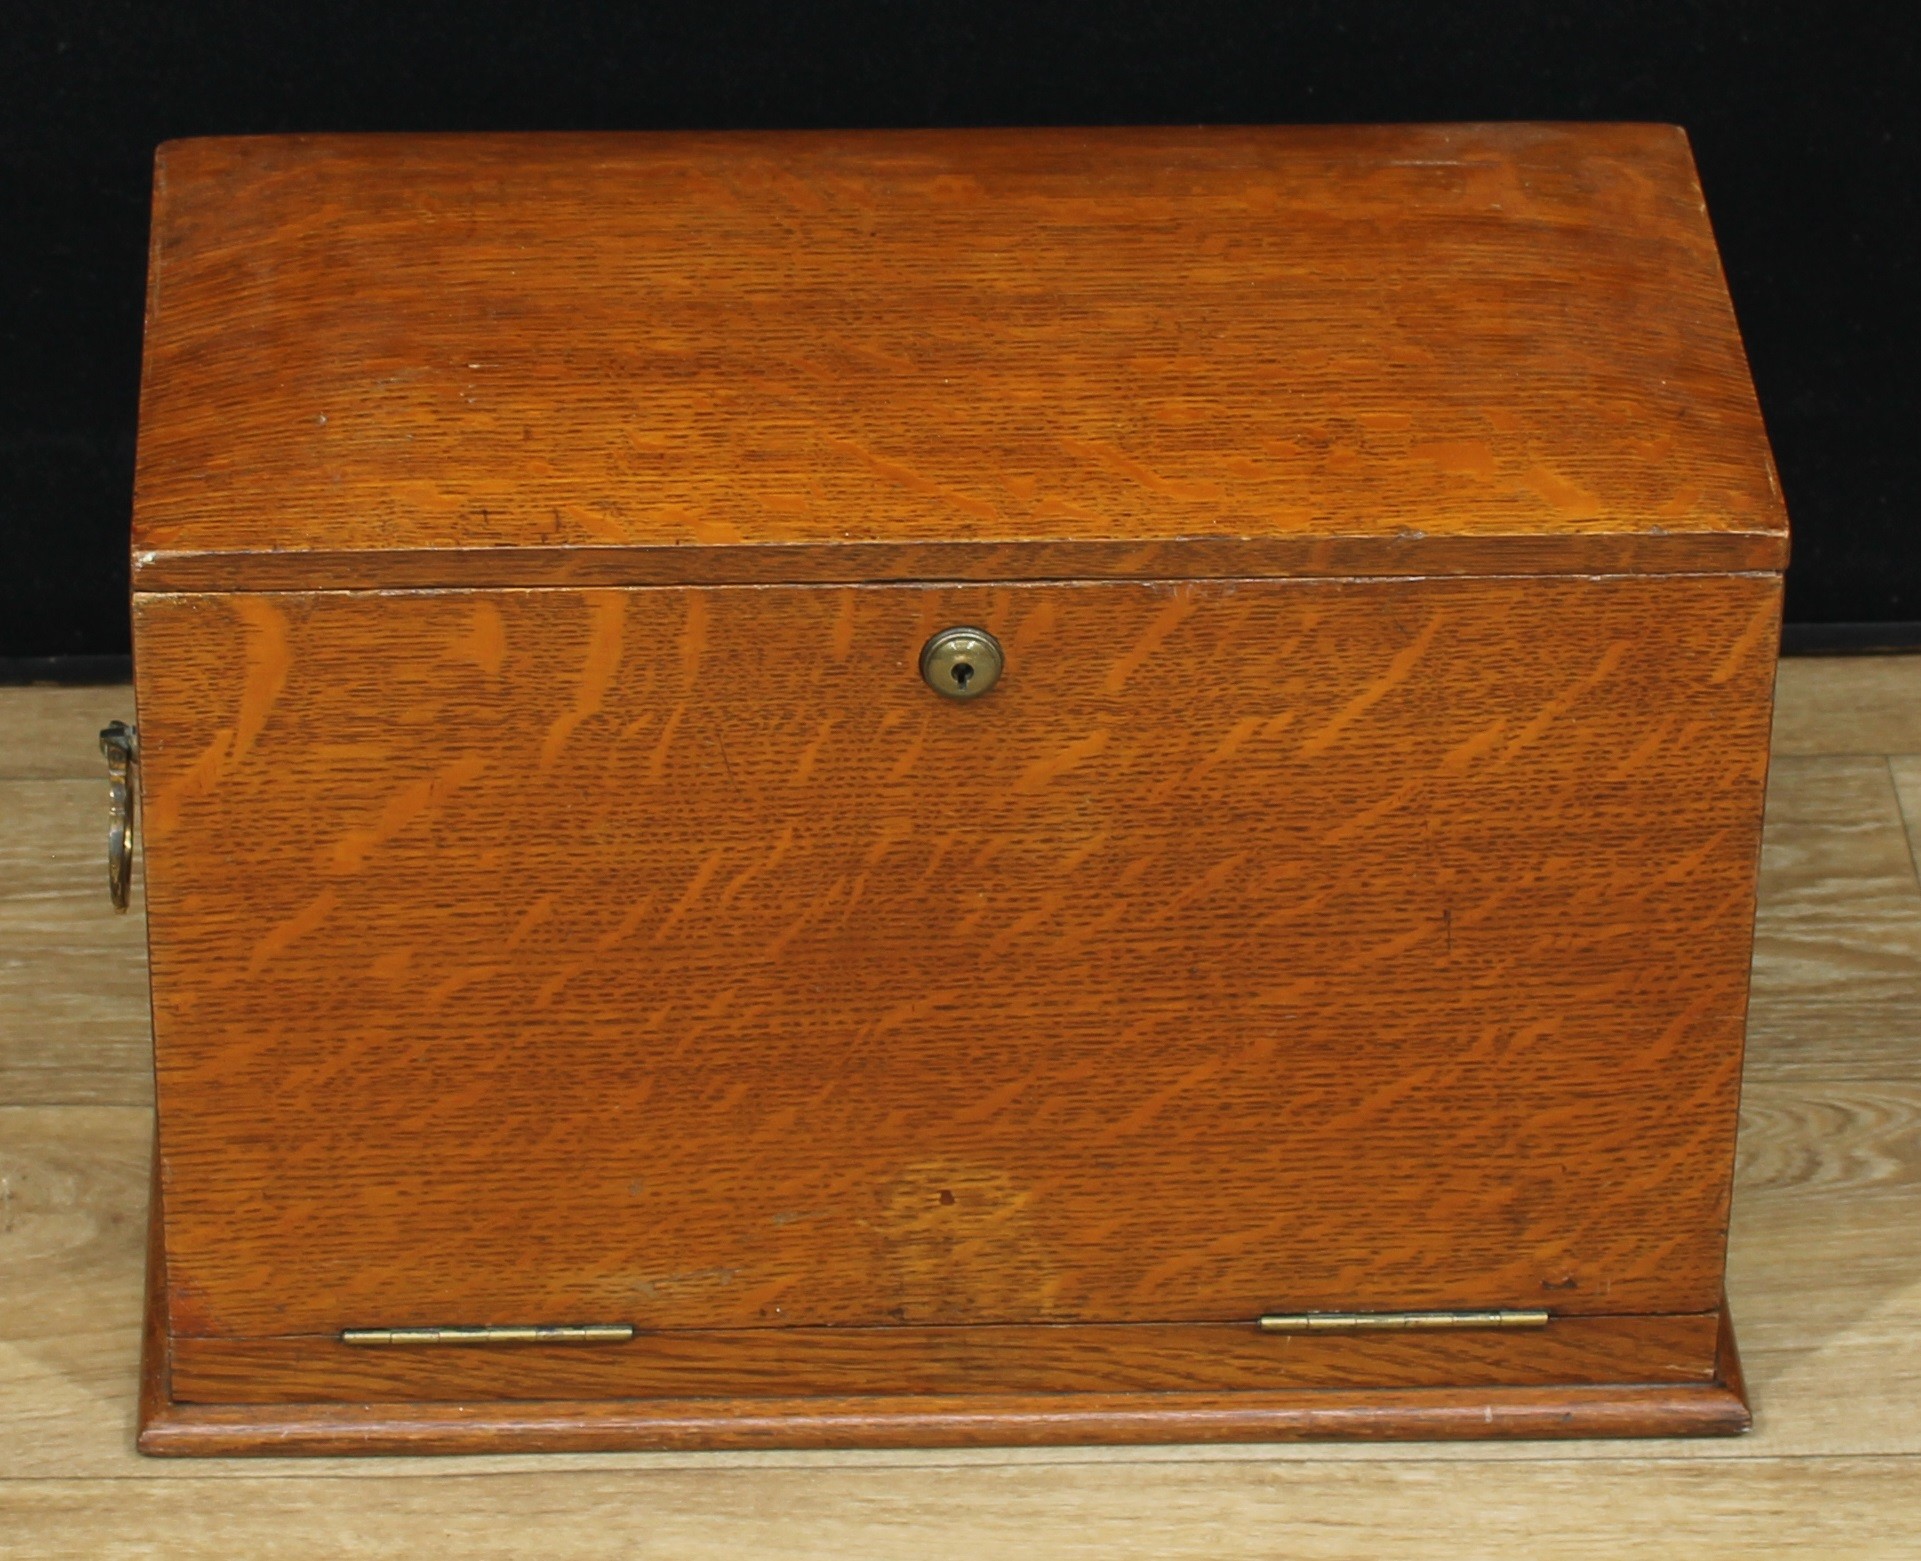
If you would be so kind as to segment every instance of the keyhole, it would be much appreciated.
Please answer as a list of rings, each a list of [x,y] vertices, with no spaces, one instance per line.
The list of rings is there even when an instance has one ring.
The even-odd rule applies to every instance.
[[[996,687],[1005,667],[1000,644],[986,630],[960,626],[941,631],[927,641],[921,652],[920,673],[928,687],[947,699],[966,701],[978,699]]]

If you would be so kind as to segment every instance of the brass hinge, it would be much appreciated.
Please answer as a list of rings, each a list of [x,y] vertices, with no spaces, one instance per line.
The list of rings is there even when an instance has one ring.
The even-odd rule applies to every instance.
[[[584,1325],[543,1325],[362,1329],[344,1329],[339,1336],[342,1343],[352,1345],[410,1345],[528,1343],[583,1343],[628,1341],[635,1336],[634,1326],[622,1324],[592,1324]]]
[[[1262,1331],[1290,1333],[1437,1330],[1448,1329],[1527,1329],[1547,1326],[1550,1314],[1545,1310],[1460,1310],[1438,1311],[1273,1314],[1260,1317]]]

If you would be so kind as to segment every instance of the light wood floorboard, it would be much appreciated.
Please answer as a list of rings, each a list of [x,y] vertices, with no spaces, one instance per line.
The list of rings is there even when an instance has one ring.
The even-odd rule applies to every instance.
[[[1921,1078],[1921,892],[1889,762],[1881,756],[1776,757],[1772,763],[1764,834],[1748,1037],[1748,1078]]]
[[[1866,657],[1797,657],[1780,663],[1773,740],[1774,752],[1785,756],[1921,753],[1921,656],[1870,656]]]
[[[1463,1557],[1598,1558],[1849,1557],[1912,1557],[1921,1521],[1921,1490],[1908,1459],[1754,1459],[1732,1462],[1230,1465],[1150,1464],[885,1470],[844,1466],[803,1470],[572,1470],[480,1477],[451,1472],[432,1482],[370,1471],[346,1491],[338,1478],[285,1475],[248,1483],[236,1501],[213,1498],[208,1481],[179,1476],[136,1482],[55,1479],[0,1492],[0,1520],[46,1537],[35,1555],[106,1561],[131,1556],[220,1557],[658,1557],[841,1561],[858,1556],[964,1561],[993,1557],[1225,1561],[1229,1558]]]
[[[1758,1414],[1755,1434],[1734,1441],[617,1455],[451,1459],[154,1461],[131,1451],[150,1117],[140,917],[111,918],[101,882],[98,724],[131,708],[125,690],[0,690],[0,1556],[713,1556],[1356,1557],[1921,1556],[1921,880],[1921,659],[1785,664],[1766,837],[1729,1286]]]
[[[109,911],[104,856],[107,824],[104,780],[0,780],[0,1104],[145,1104],[153,1098],[142,899],[137,866],[132,907],[122,916]]]
[[[135,721],[133,690],[125,685],[79,687],[0,687],[0,779],[97,779],[104,774],[97,734],[110,720]],[[1911,746],[1921,751],[1921,740]]]

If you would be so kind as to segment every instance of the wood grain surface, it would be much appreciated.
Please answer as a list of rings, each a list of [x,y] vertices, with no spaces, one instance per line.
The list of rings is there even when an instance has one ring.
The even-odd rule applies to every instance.
[[[1484,1446],[1283,1444],[1239,1450],[1218,1443],[1126,1452],[1093,1448],[1049,1454],[1079,1463],[1213,1459],[1576,1457],[1613,1462],[1738,1455],[1822,1457],[1921,1452],[1921,1262],[1912,1238],[1921,1209],[1921,1098],[1914,1086],[1885,1083],[1810,1091],[1807,1085],[1759,1085],[1748,1090],[1731,1277],[1761,1418],[1752,1444],[1666,1442],[1641,1454],[1604,1441]],[[86,1476],[153,1479],[164,1467],[131,1454],[150,1114],[131,1108],[12,1108],[0,1111],[0,1178],[8,1190],[8,1219],[0,1227],[0,1441],[5,1479]],[[718,1478],[760,1467],[829,1467],[848,1460],[896,1468],[905,1480],[942,1462],[1018,1464],[1044,1455],[1006,1450],[871,1453],[629,1453],[621,1467],[706,1469]],[[496,1455],[465,1466],[498,1471],[572,1468],[566,1456]],[[277,1464],[249,1459],[204,1464],[208,1478],[272,1478]],[[430,1476],[435,1463],[397,1459],[383,1469]]]
[[[377,1326],[570,1320],[671,1327],[1248,1320],[1267,1309],[1546,1305],[1561,1313],[1705,1311],[1719,1303],[1778,585],[1771,578],[1697,580],[742,590],[489,594],[141,597],[144,798],[174,1333],[243,1338]],[[941,704],[912,671],[924,634],[948,621],[984,621],[1008,643],[1009,675],[986,701]]]
[[[139,589],[727,581],[1775,569],[1785,559],[1786,521],[1685,136],[1666,126],[1472,126],[615,136],[291,137],[174,142],[158,158],[133,565]]]
[[[847,1561],[847,1557],[958,1561],[1014,1555],[1069,1561],[1138,1557],[1164,1561],[1292,1561],[1525,1557],[1532,1561],[1718,1561],[1755,1556],[1910,1561],[1921,1520],[1921,1489],[1911,1458],[1755,1458],[1708,1462],[1657,1457],[1613,1462],[1333,1462],[1275,1465],[1164,1463],[903,1470],[882,1468],[608,1470],[604,1457],[583,1468],[487,1475],[447,1465],[425,1480],[398,1471],[399,1460],[369,1460],[350,1480],[265,1463],[261,1478],[220,1483],[166,1463],[158,1480],[39,1480],[19,1492],[8,1514],[39,1557],[93,1561],[102,1556],[416,1558],[429,1553],[518,1560],[532,1549],[561,1561],[637,1554],[719,1561],[750,1555],[788,1561]]]
[[[1921,1088],[1891,1016],[1921,1003],[1921,984],[1880,988],[1886,1043],[1860,1049],[1863,1008],[1800,1002],[1791,1025],[1770,1007],[1795,993],[1779,982],[1755,994],[1755,1019],[1796,1052],[1796,1068],[1746,1086],[1728,1280],[1758,1414],[1750,1437],[1683,1442],[1313,1443],[1092,1448],[549,1455],[406,1460],[140,1459],[132,1450],[150,1113],[145,1108],[0,1107],[0,1552],[36,1557],[376,1557],[636,1554],[813,1557],[1269,1557],[1663,1557],[1909,1557],[1921,1518]],[[1776,728],[1808,753],[1863,756],[1886,769],[1878,740],[1921,728],[1921,661],[1849,659],[1815,688],[1784,663]],[[1819,826],[1837,841],[1820,864],[1824,945],[1846,961],[1852,937],[1875,941],[1895,902],[1874,864],[1885,820],[1873,810],[1851,832],[1831,793],[1817,824],[1768,821],[1769,844]],[[87,754],[98,712],[79,711],[67,732],[36,690],[0,689],[0,755],[40,765],[45,743]],[[36,843],[0,781],[0,831],[26,852],[60,852],[58,840]],[[91,1044],[53,1023],[35,1038],[44,1053],[85,1064]],[[1778,765],[1770,803],[1792,804],[1808,773]],[[1762,912],[1784,888],[1807,900],[1814,880],[1763,876]],[[1850,862],[1860,859],[1870,876],[1858,913],[1850,911]],[[74,965],[43,955],[44,984],[77,983]],[[1821,955],[1813,948],[1795,968],[1818,983]],[[104,956],[138,968],[139,948]]]
[[[1773,751],[1782,757],[1860,757],[1907,762],[1921,752],[1921,657],[1910,655],[1881,656],[1793,657],[1783,660],[1778,670]]]
[[[17,1104],[143,1104],[151,1100],[152,1057],[146,976],[142,877],[136,860],[130,915],[114,916],[108,909],[105,857],[107,822],[106,786],[96,746],[97,775],[87,780],[0,781],[0,1101]],[[130,715],[131,694],[122,691],[119,704]]]
[[[1763,849],[1761,909],[1757,917],[1749,1046],[1752,1076],[1883,1079],[1921,1074],[1921,898],[1896,786],[1886,758],[1866,755],[1776,755],[1771,770],[1767,839]]]
[[[853,1448],[1369,1440],[1458,1440],[1735,1435],[1748,1430],[1751,1414],[1738,1388],[1713,1384],[1560,1384],[1543,1387],[1396,1388],[1022,1394],[890,1395],[514,1401],[213,1405],[172,1403],[140,1424],[139,1449],[156,1456],[248,1456],[393,1454],[456,1455],[522,1450],[583,1453],[645,1449]]]
[[[1558,1443],[1550,1455],[1625,1464],[1682,1458],[1794,1456],[1813,1460],[1921,1452],[1921,1242],[1921,1085],[1842,1083],[1816,1091],[1804,1083],[1753,1084],[1746,1092],[1730,1283],[1759,1418],[1752,1442],[1669,1442],[1639,1450],[1608,1442]],[[150,1113],[142,1108],[0,1109],[0,1179],[7,1187],[8,1219],[0,1228],[0,1469],[0,1502],[11,1480],[89,1475],[147,1479],[163,1468],[132,1455]],[[1423,1460],[1543,1457],[1545,1447],[1381,1444],[1347,1449],[1309,1443],[1118,1450],[847,1453],[806,1452],[595,1454],[589,1461],[635,1469],[702,1468],[718,1476],[767,1466],[823,1468],[845,1461],[894,1468],[904,1481],[940,1464],[1015,1464],[1045,1457],[1085,1463],[1149,1460],[1316,1460],[1362,1456]],[[495,1472],[571,1467],[565,1456],[494,1455],[468,1466]],[[204,1465],[210,1479],[271,1477],[275,1463],[247,1460]],[[432,1481],[436,1464],[403,1462],[387,1467]]]
[[[13,780],[97,780],[105,773],[97,734],[112,719],[131,721],[133,713],[132,689],[123,684],[73,686],[41,685],[0,686],[0,787]],[[56,843],[42,839],[35,843],[50,848]]]
[[[948,1328],[778,1328],[662,1331],[611,1346],[359,1347],[322,1337],[235,1341],[188,1337],[174,1341],[169,1364],[171,1395],[183,1403],[424,1401],[559,1397],[573,1399],[860,1394],[882,1381],[903,1395],[1164,1392],[1290,1388],[1536,1386],[1578,1382],[1705,1383],[1714,1376],[1719,1318],[1706,1315],[1564,1318],[1539,1331],[1373,1335],[1360,1339],[1263,1335],[1256,1324],[1120,1324],[971,1326]]]
[[[438,1402],[383,1401],[336,1389],[318,1358],[294,1375],[303,1400],[267,1403],[253,1396],[189,1403],[173,1381],[158,1182],[153,1210],[138,1446],[143,1453],[167,1456],[408,1453],[575,1452],[694,1449],[949,1447],[1145,1442],[1241,1442],[1735,1435],[1752,1426],[1745,1384],[1725,1306],[1716,1318],[1712,1373],[1662,1381],[1568,1381],[1569,1372],[1539,1387],[1480,1382],[1414,1387],[1383,1385],[1292,1387],[1236,1383],[1205,1389],[1110,1380],[1136,1353],[1091,1341],[1087,1328],[1066,1329],[1082,1356],[1108,1355],[1091,1380],[1061,1381],[1058,1353],[1030,1349],[1035,1361],[1053,1353],[1054,1382],[1006,1387],[991,1372],[955,1391],[902,1391],[897,1351],[868,1357],[850,1341],[839,1354],[846,1375],[862,1377],[856,1393],[837,1392],[803,1372],[788,1377],[798,1396],[756,1395],[751,1371],[718,1377],[701,1396],[553,1399],[443,1394]],[[1593,1319],[1576,1323],[1576,1338],[1606,1375],[1647,1364],[1654,1339],[1686,1354],[1677,1330],[1647,1318],[1649,1339],[1617,1325],[1610,1349]],[[1484,1341],[1467,1341],[1469,1380],[1496,1365],[1501,1352]],[[812,1366],[821,1360],[803,1332],[797,1353]],[[1581,1355],[1578,1344],[1560,1355],[1565,1369]],[[1545,1364],[1539,1348],[1517,1376]],[[521,1380],[532,1385],[544,1374],[523,1366]],[[243,1379],[222,1369],[217,1380],[238,1387]],[[1443,1347],[1428,1364],[1450,1365]]]
[[[265,138],[176,144],[159,159],[133,557],[165,1250],[142,1446],[455,1447],[936,1438],[1629,1432],[1747,1425],[1731,1342],[1702,1323],[1720,1304],[1785,519],[1684,136],[1668,126],[584,137]],[[323,1344],[343,1327],[632,1322],[643,1336],[617,1352],[512,1356],[511,1412],[453,1366],[428,1403],[358,1403],[382,1367]],[[1253,1353],[1263,1310],[1548,1307],[1547,1336],[1383,1347],[1370,1377],[1367,1343]],[[1010,674],[987,702],[942,706],[913,672],[928,633],[964,621],[1006,640]],[[230,1398],[248,1358],[319,1407],[182,1406],[183,1386]],[[560,1403],[596,1358],[646,1405]],[[1586,1317],[1644,1320],[1605,1347]]]
[[[1921,899],[1921,890],[1899,864],[1910,848],[1886,759],[1874,744],[1891,741],[1896,767],[1917,765],[1899,745],[1909,739],[1921,750],[1921,658],[1855,657],[1835,664],[1791,658],[1779,668],[1757,919],[1756,986],[1750,1006],[1747,1066],[1751,1080],[1798,1074],[1814,1079],[1921,1077]],[[20,988],[82,1023],[0,1023],[0,1038],[31,1060],[0,1084],[0,1104],[43,1101],[145,1104],[152,1100],[143,914],[101,925],[96,914],[104,903],[96,824],[104,773],[95,734],[106,719],[133,716],[132,689],[0,688],[0,853],[26,864],[5,882],[55,912],[49,927],[23,912],[7,947],[22,953]],[[16,792],[8,777],[19,773],[84,781],[65,815],[36,807],[32,788]],[[103,946],[65,931],[66,904],[110,941]],[[1819,670],[1831,666],[1855,669],[1852,683]],[[1907,818],[1921,828],[1921,803]]]

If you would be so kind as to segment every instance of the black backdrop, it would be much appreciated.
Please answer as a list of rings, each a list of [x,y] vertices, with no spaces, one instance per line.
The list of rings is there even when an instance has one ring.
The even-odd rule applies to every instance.
[[[1829,625],[1921,622],[1921,405],[1917,404],[1916,206],[1921,174],[1913,96],[1921,95],[1921,5],[1785,4],[1770,0],[1414,4],[1392,0],[946,5],[931,3],[504,4],[494,0],[306,4],[0,0],[0,658],[124,652],[125,561],[151,149],[181,135],[323,129],[764,127],[1554,118],[1672,120],[1691,131],[1796,529],[1788,613],[1804,641],[1847,638]]]

